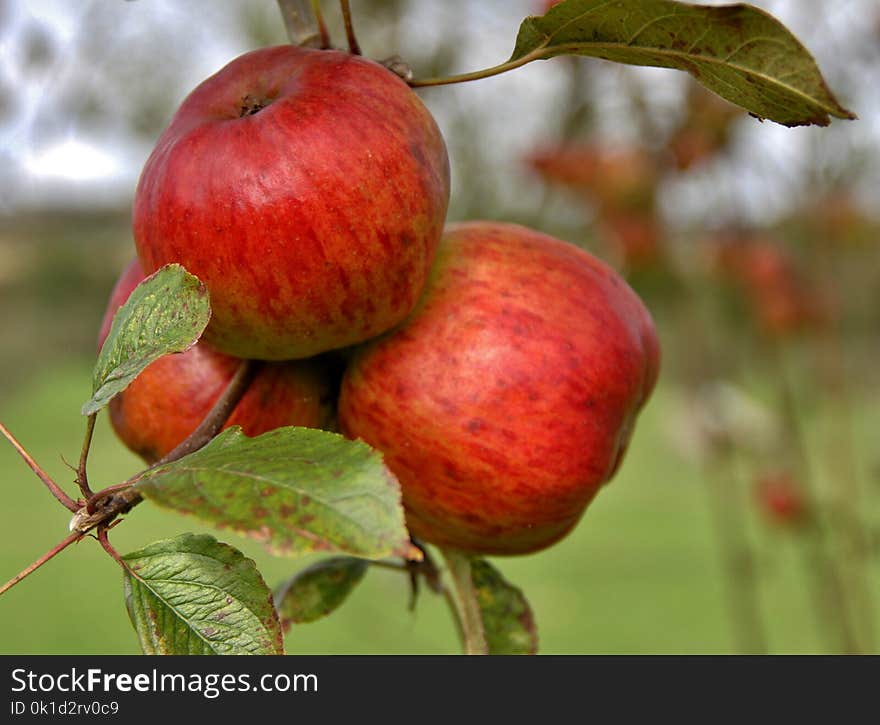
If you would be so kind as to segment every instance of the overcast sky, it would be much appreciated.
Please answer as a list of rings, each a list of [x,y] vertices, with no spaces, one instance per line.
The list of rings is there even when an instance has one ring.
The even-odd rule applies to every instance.
[[[140,170],[156,136],[132,131],[133,115],[157,113],[164,124],[188,90],[252,44],[241,30],[241,9],[247,1],[266,25],[283,38],[275,0],[0,0],[0,213],[56,205],[123,206],[129,203]],[[666,191],[666,201],[686,217],[707,214],[705,190],[720,171],[729,182],[722,199],[713,201],[762,219],[781,212],[804,185],[798,174],[806,157],[828,155],[831,167],[843,153],[877,154],[880,139],[877,53],[852,60],[853,49],[880,46],[880,3],[876,0],[769,0],[755,3],[772,11],[806,43],[847,105],[854,106],[862,119],[855,123],[834,122],[829,129],[786,129],[771,123],[748,122],[737,136],[736,168],[708,168]],[[564,91],[564,68],[558,63],[536,63],[498,78],[429,91],[423,95],[446,133],[463,108],[479,116],[488,142],[484,148],[501,197],[515,203],[523,197],[521,157],[543,138],[552,138],[557,131],[552,110]],[[520,19],[539,5],[528,0],[449,1],[409,0],[404,32],[396,39],[405,58],[424,58],[440,39],[459,38],[461,72],[495,64],[509,55]],[[600,77],[600,133],[609,138],[633,136],[613,86],[617,78],[612,69]],[[637,74],[662,115],[665,104],[674,109],[685,78],[681,73],[641,68]],[[869,173],[861,188],[866,203],[875,203],[880,181]],[[366,48],[368,54],[387,55],[384,48]],[[455,165],[457,152],[454,142],[450,148]],[[156,85],[169,103],[160,102]],[[358,19],[358,1],[352,3]]]

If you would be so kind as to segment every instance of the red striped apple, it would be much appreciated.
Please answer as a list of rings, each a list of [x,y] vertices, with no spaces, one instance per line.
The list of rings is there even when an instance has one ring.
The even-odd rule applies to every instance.
[[[253,51],[234,60],[195,89],[182,104],[145,165],[135,194],[133,226],[138,253],[147,274],[175,261],[202,280],[210,291],[213,315],[204,339],[217,349],[239,357],[278,360],[302,358],[369,339],[402,321],[413,308],[425,283],[442,230],[449,197],[449,163],[443,138],[431,114],[403,80],[376,62],[338,51],[282,46]]]
[[[601,486],[613,476],[624,455],[637,415],[654,387],[659,367],[659,345],[650,315],[638,297],[611,268],[575,246],[520,226],[488,222],[451,225],[442,240],[433,272],[421,302],[404,326],[359,348],[345,373],[339,404],[340,425],[347,436],[360,438],[384,452],[387,464],[400,480],[408,524],[414,536],[439,545],[482,554],[520,554],[547,547],[570,531]]]
[[[163,356],[151,364],[121,393],[112,399],[109,406],[110,419],[114,430],[127,447],[150,463],[162,458],[193,432],[225,389],[240,363],[239,359],[217,352],[202,341],[183,353]],[[292,425],[320,428],[330,426],[332,417],[332,391],[329,376],[321,361],[305,360],[262,364],[246,393],[233,411],[225,427],[239,424],[247,435],[254,436],[281,426]],[[109,332],[113,316],[145,275],[136,259],[125,270],[114,288],[102,323],[98,341],[100,347]]]

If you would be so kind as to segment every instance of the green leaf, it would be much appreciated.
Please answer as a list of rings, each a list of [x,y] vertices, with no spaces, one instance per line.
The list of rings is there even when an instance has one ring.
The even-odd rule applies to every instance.
[[[275,602],[285,631],[292,624],[310,623],[328,615],[340,607],[363,577],[368,567],[367,561],[351,557],[333,557],[316,563],[300,572],[279,587],[275,596]]]
[[[211,313],[207,290],[197,278],[189,273],[180,265],[172,264],[164,267],[142,281],[133,291],[126,302],[115,314],[110,331],[101,349],[93,373],[92,397],[82,408],[82,415],[90,415],[99,411],[117,394],[122,391],[151,363],[165,354],[185,351],[198,340],[208,323]]]
[[[533,613],[521,590],[508,583],[497,570],[485,560],[471,559],[471,577],[482,616],[486,639],[490,654],[536,654],[538,649],[538,635]]]
[[[147,497],[160,504],[260,540],[274,553],[294,555],[315,551],[338,551],[366,558],[378,558],[393,554],[407,555],[410,549],[397,480],[384,465],[380,454],[361,442],[348,440],[339,435],[316,429],[289,427],[280,428],[250,439],[237,427],[231,427],[219,435],[205,447],[181,459],[146,471],[136,487]]]
[[[840,105],[826,84],[812,56],[791,32],[765,11],[743,4],[710,7],[664,0],[565,0],[542,16],[526,18],[521,25],[510,62],[518,63],[568,54],[591,56],[628,64],[672,68],[688,72],[709,89],[760,118],[767,118],[787,126],[829,124],[829,115],[847,119],[855,118],[854,114]]]
[[[145,654],[283,654],[282,630],[272,600],[272,595],[253,562],[236,549],[207,535],[185,534],[176,538],[153,543],[145,548],[122,557],[127,568],[124,575],[125,598],[129,615]]]

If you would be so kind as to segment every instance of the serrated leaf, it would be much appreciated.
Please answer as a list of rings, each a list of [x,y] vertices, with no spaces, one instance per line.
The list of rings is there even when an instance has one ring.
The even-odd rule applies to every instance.
[[[564,0],[542,16],[526,18],[521,25],[510,62],[547,58],[568,54],[585,55],[628,64],[672,68],[688,72],[709,89],[760,118],[766,118],[788,126],[829,124],[829,115],[847,119],[855,118],[854,114],[840,105],[828,87],[813,57],[788,29],[765,11],[748,5],[703,6],[666,0]]]
[[[300,572],[279,587],[275,596],[275,603],[285,631],[292,625],[313,622],[328,615],[341,606],[366,573],[368,564],[365,560],[351,557],[333,557],[316,563]]]
[[[490,654],[536,654],[538,650],[538,635],[533,613],[521,590],[507,582],[495,568],[485,560],[473,559],[471,563],[471,576],[477,600],[481,610],[485,634]]]
[[[147,497],[160,504],[260,540],[274,553],[296,555],[314,551],[337,551],[367,558],[378,558],[393,554],[407,555],[410,549],[397,480],[385,466],[379,453],[362,442],[348,440],[337,434],[315,429],[291,427],[280,428],[254,438],[246,437],[237,426],[222,432],[205,447],[177,461],[148,470],[135,486]]]
[[[124,577],[126,605],[145,654],[283,654],[282,630],[273,603],[272,595],[253,562],[236,549],[207,535],[185,534],[176,538],[158,542],[122,557],[127,567]]]
[[[117,394],[122,391],[151,363],[165,354],[185,351],[198,340],[208,323],[211,314],[207,288],[196,278],[179,265],[173,264],[164,267],[142,281],[133,291],[125,303],[115,314],[110,331],[101,349],[93,373],[92,397],[82,408],[82,415],[90,415],[99,411]]]

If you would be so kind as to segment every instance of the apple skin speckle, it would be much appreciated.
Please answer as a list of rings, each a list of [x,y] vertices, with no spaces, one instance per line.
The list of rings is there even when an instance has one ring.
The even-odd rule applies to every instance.
[[[651,317],[639,298],[608,266],[574,246],[521,226],[488,222],[451,225],[441,242],[436,263],[422,300],[404,326],[359,348],[345,373],[339,405],[339,420],[344,433],[378,447],[401,484],[409,529],[419,539],[473,553],[496,555],[529,553],[552,545],[572,529],[595,494],[620,466],[636,417],[655,385],[659,368],[659,345]]]

